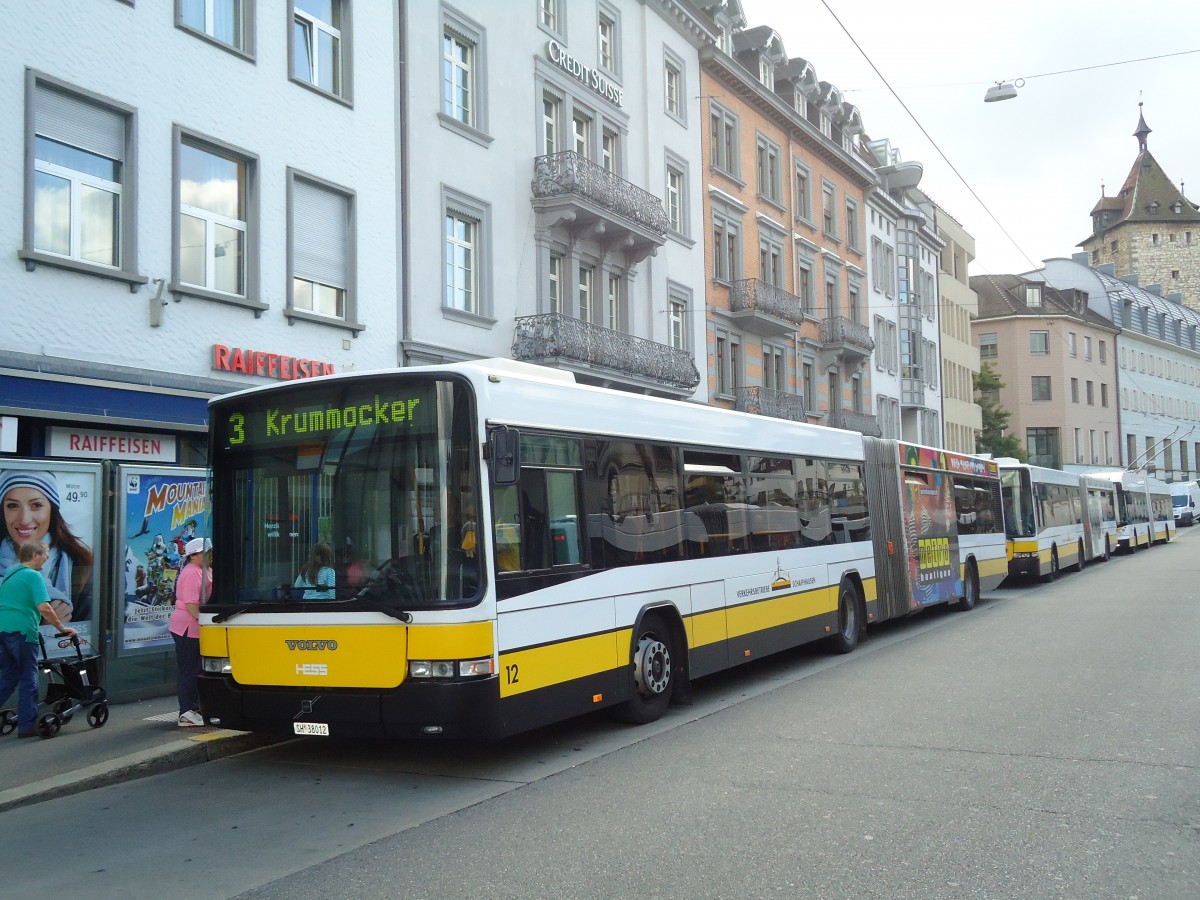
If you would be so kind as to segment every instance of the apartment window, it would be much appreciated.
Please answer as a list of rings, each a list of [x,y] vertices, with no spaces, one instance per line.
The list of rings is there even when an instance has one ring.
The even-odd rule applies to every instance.
[[[32,159],[32,168],[26,171],[26,208],[23,245],[19,254],[30,268],[39,263],[83,269],[96,274],[141,284],[148,279],[133,273],[135,262],[135,207],[127,199],[135,185],[137,168],[132,157],[136,147],[132,139],[134,114],[131,109],[71,88],[32,71],[26,73],[32,105],[33,130],[27,134],[26,156]]]
[[[815,302],[813,278],[811,262],[802,259],[797,266],[797,288],[802,310],[806,316],[815,317]]]
[[[618,75],[620,66],[619,27],[619,15],[617,10],[606,5],[602,5],[598,18],[598,57],[601,68],[614,75]]]
[[[486,32],[482,26],[455,11],[443,7],[441,13],[442,39],[442,100],[439,118],[442,125],[482,145],[491,142],[485,134],[488,126],[487,107],[486,50]]]
[[[1059,468],[1061,463],[1059,433],[1058,428],[1027,428],[1026,433],[1026,443],[1030,463],[1036,465],[1052,468]]]
[[[784,349],[764,344],[762,369],[763,375],[763,388],[784,394],[787,390],[786,361],[786,354]]]
[[[1127,444],[1126,451],[1127,454],[1126,465],[1131,465],[1137,459],[1136,436],[1132,434],[1126,434],[1126,440]]]
[[[1082,440],[1082,429],[1076,427],[1073,431],[1075,455],[1075,463],[1084,463]]]
[[[724,216],[713,213],[714,280],[732,282],[740,277],[741,242],[740,229],[736,222]]]
[[[490,314],[490,205],[450,189],[442,187],[444,288],[443,311],[452,315],[483,316]]]
[[[593,311],[593,303],[595,280],[595,268],[588,264],[580,264],[578,272],[578,318],[585,322],[590,322]]]
[[[1032,400],[1038,402],[1052,401],[1051,380],[1051,376],[1031,376]]]
[[[836,238],[836,216],[835,212],[836,196],[836,190],[832,185],[824,184],[822,189],[823,199],[823,205],[822,226],[824,234],[829,237]]]
[[[685,203],[685,177],[683,171],[669,162],[666,169],[667,177],[666,196],[668,217],[671,230],[678,234],[686,234]]]
[[[344,61],[343,38],[349,32],[343,21],[344,5],[343,0],[295,0],[293,9],[292,50],[292,77],[301,82],[333,95],[346,98],[348,94],[343,74]]]
[[[1049,331],[1029,331],[1030,353],[1034,355],[1048,355],[1049,351]]]
[[[564,312],[563,271],[564,260],[562,255],[558,253],[550,253],[548,260],[548,285],[550,312],[561,316]]]
[[[559,149],[559,126],[562,104],[555,96],[543,96],[543,154],[550,155],[557,153]]]
[[[1106,364],[1107,359],[1106,342],[1102,340],[1098,342],[1099,363]]]
[[[1026,305],[1031,308],[1041,308],[1042,304],[1041,285],[1026,285],[1025,292]]]
[[[1088,380],[1085,385],[1086,401],[1087,405],[1094,406],[1094,381]]]
[[[538,0],[538,21],[540,26],[556,34],[561,34],[560,19],[561,12],[560,7],[561,0]]]
[[[616,331],[620,330],[621,312],[621,276],[615,273],[609,273],[607,280],[606,305],[606,324],[609,329]]]
[[[715,360],[717,384],[716,394],[728,396],[734,394],[740,381],[741,349],[738,337],[720,331],[716,338],[716,356]]]
[[[618,138],[615,132],[605,129],[602,134],[601,145],[601,164],[605,171],[616,174],[619,166],[618,155]]]
[[[338,320],[343,323],[354,322],[354,304],[352,255],[354,244],[353,194],[325,183],[290,173],[291,276],[292,292],[289,313],[309,313],[317,321]]]
[[[779,146],[760,135],[757,141],[757,165],[758,191],[759,195],[776,204],[781,204],[781,191],[780,150]]]
[[[848,312],[850,320],[857,323],[862,323],[862,313],[860,295],[860,290],[857,284],[850,283],[848,286]]]
[[[205,37],[216,43],[248,56],[253,55],[253,29],[255,0],[176,0],[176,20],[178,25]]]
[[[1083,342],[1083,358],[1086,360],[1092,360],[1092,338],[1089,336],[1085,336]]]
[[[1092,251],[1092,263],[1098,263],[1099,259],[1099,251],[1100,250],[1096,249]]]
[[[810,170],[798,164],[795,170],[794,195],[794,214],[797,219],[811,221]]]
[[[998,338],[997,333],[982,333],[980,336],[980,342],[979,347],[981,359],[993,359],[998,357]]]
[[[847,245],[852,249],[857,250],[861,247],[859,235],[859,223],[858,206],[853,200],[847,199],[846,204],[846,217],[845,224]]]
[[[1107,408],[1109,405],[1108,392],[1107,383],[1101,383],[1100,386],[1101,406]]]
[[[686,326],[689,302],[687,298],[683,295],[681,289],[669,288],[670,295],[669,306],[669,324],[670,346],[678,350],[687,350],[687,331]]]
[[[248,277],[250,187],[255,161],[214,143],[181,137],[178,144],[178,190],[177,282],[184,289],[198,289],[218,295],[246,298]]]
[[[727,110],[714,103],[710,107],[710,163],[716,169],[736,179],[739,175],[738,140],[738,118]]]
[[[1071,403],[1079,403],[1079,379],[1074,377],[1070,379],[1070,383]]]
[[[667,50],[664,62],[664,96],[666,113],[681,124],[686,124],[685,105],[684,65],[682,59]]]
[[[825,313],[826,317],[833,317],[840,315],[839,290],[839,283],[836,274],[831,274],[827,272],[826,275],[824,300],[825,298]]]
[[[572,119],[573,150],[582,158],[591,159],[591,119],[577,112]]]
[[[1118,242],[1114,240],[1110,244],[1110,253],[1117,254],[1118,246]]]
[[[1073,332],[1068,332],[1067,339],[1069,357],[1077,357],[1077,349],[1076,334]]]

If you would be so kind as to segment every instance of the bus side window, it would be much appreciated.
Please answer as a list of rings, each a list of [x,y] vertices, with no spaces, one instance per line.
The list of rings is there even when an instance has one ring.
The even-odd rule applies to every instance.
[[[521,530],[518,494],[518,484],[493,488],[493,519],[496,553],[496,567],[498,572],[508,572],[519,571],[521,567],[520,547],[521,543]]]

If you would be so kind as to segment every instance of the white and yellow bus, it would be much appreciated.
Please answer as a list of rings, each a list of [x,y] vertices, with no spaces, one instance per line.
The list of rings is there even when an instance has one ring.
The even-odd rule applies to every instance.
[[[1088,560],[1084,528],[1086,501],[1079,474],[1022,463],[1012,458],[997,459],[999,465],[1005,525],[1008,541],[1009,575],[1030,576],[1052,581],[1064,567],[1082,569]]]
[[[1110,479],[1090,474],[1080,475],[1080,483],[1085,495],[1086,509],[1083,522],[1086,553],[1089,561],[1098,560],[1107,561],[1119,546],[1119,531],[1117,521],[1117,487]]]
[[[214,593],[201,612],[201,695],[204,711],[232,728],[314,735],[501,737],[603,707],[615,707],[634,723],[654,720],[689,691],[693,679],[820,638],[842,653],[854,649],[865,625],[947,601],[969,608],[995,574],[980,552],[962,557],[962,548],[999,528],[999,481],[959,458],[962,472],[932,465],[892,466],[891,482],[867,463],[868,450],[900,460],[898,445],[845,431],[580,385],[568,374],[503,359],[338,376],[243,390],[209,403]],[[334,556],[334,598],[317,600],[296,576],[315,543]],[[972,529],[958,525],[956,477],[971,491]],[[920,515],[905,517],[911,497],[920,497]],[[940,484],[935,493],[921,494],[922,478]],[[881,588],[876,568],[892,573]]]
[[[1119,470],[1094,475],[1112,483],[1115,489],[1117,509],[1117,538],[1120,549],[1130,552],[1159,543],[1166,543],[1176,536],[1171,486],[1142,470]]]

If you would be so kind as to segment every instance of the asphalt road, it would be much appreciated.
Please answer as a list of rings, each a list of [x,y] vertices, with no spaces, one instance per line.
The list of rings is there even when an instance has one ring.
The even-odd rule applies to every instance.
[[[676,708],[652,727],[628,728],[596,716],[496,745],[351,744],[310,739],[1,814],[6,864],[3,883],[12,896],[259,898],[459,897],[1200,898],[1200,528],[1170,544],[1064,576],[1054,584],[1000,589],[970,613],[931,612],[880,630],[851,656],[831,657],[809,648],[698,683],[694,706]]]

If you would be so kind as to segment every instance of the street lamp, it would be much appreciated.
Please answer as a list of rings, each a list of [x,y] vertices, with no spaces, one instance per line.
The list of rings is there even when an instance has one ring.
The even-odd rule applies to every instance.
[[[1023,79],[1017,79],[1016,83],[1004,81],[998,82],[987,90],[984,98],[984,102],[994,102],[1016,98],[1017,96],[1017,88],[1024,85]]]

